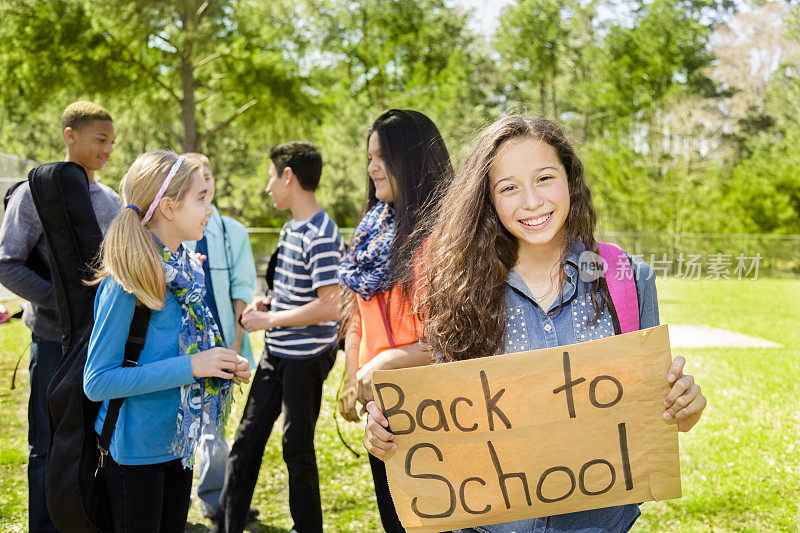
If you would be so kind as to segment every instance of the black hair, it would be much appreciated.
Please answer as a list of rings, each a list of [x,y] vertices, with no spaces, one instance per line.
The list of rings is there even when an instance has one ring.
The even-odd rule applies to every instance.
[[[405,296],[410,294],[413,276],[409,275],[414,263],[413,255],[420,247],[426,235],[415,230],[426,211],[435,208],[440,198],[440,189],[452,180],[453,170],[449,154],[439,130],[429,117],[417,111],[392,109],[381,114],[372,125],[367,138],[367,144],[372,133],[377,133],[382,158],[390,175],[394,194],[395,236],[390,252],[391,282],[392,287],[399,283]],[[377,203],[374,184],[368,175],[367,195],[363,209],[364,213]]]
[[[297,178],[302,189],[308,191],[315,191],[319,183],[322,167],[322,157],[316,145],[310,142],[302,141],[294,141],[271,146],[269,156],[275,167],[279,176],[286,167],[290,168]]]

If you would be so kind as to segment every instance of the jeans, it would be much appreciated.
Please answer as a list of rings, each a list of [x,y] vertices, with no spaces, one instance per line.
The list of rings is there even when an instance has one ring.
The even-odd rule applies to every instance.
[[[204,516],[212,516],[217,514],[219,505],[220,495],[224,484],[226,465],[230,450],[224,435],[204,434],[201,438],[199,444],[199,456],[198,467],[199,475],[197,493],[200,502],[201,510]],[[215,442],[218,448],[214,451]]]
[[[46,398],[47,389],[62,356],[62,347],[60,342],[44,340],[32,334],[30,350],[30,394],[28,408],[28,436],[29,452],[28,461],[29,531],[33,533],[57,531],[50,519],[46,503],[45,480],[47,456],[50,438],[50,432]]]
[[[317,356],[307,359],[293,359],[276,357],[268,352],[263,356],[254,376],[245,408],[227,464],[225,481],[221,496],[216,531],[237,533],[243,531],[266,445],[273,426],[280,414],[284,414],[283,455],[288,471],[290,512],[294,523],[293,530],[302,533],[322,533],[322,518],[318,471],[314,446],[314,431],[320,409],[323,383],[335,361],[337,345],[334,345]]]
[[[458,530],[454,533],[621,533],[629,531],[640,515],[639,506],[635,504],[624,505],[530,519]]]
[[[168,462],[146,465],[119,465],[108,455],[103,473],[110,500],[113,528],[114,533],[141,532],[184,533],[190,504],[190,496],[192,481],[192,470],[183,468],[180,458]]]
[[[377,503],[382,525],[384,529],[387,533],[404,533],[405,531],[398,517],[389,489],[386,470],[384,462],[370,454],[367,454],[369,459],[374,484]]]

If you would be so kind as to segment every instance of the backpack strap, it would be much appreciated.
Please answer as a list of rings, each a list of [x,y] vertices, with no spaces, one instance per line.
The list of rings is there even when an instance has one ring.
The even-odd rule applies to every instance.
[[[640,329],[639,316],[638,296],[633,268],[627,255],[618,245],[611,243],[597,243],[600,255],[605,263],[606,273],[605,277],[618,323],[620,333],[628,333]]]
[[[134,312],[125,346],[122,367],[132,367],[137,365],[140,353],[144,345],[151,312],[150,308],[143,305],[137,304]],[[103,466],[105,457],[108,453],[111,440],[124,398],[117,398],[110,400],[101,434],[98,439],[98,446],[100,453],[98,468]]]
[[[3,200],[4,210],[7,210],[9,203],[14,193],[26,180],[21,180],[12,184],[6,191]]]
[[[266,271],[265,275],[265,279],[267,286],[269,290],[274,290],[274,278],[279,254],[281,245],[279,240],[278,245],[273,253],[270,257]],[[227,248],[225,253],[227,254]]]

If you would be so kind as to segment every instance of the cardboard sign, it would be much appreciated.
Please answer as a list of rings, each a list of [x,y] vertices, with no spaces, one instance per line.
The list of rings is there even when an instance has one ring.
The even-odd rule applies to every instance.
[[[376,400],[387,417],[398,449],[386,459],[389,486],[400,520],[408,531],[437,531],[491,524],[631,503],[681,497],[677,424],[663,419],[663,400],[670,388],[666,377],[671,358],[667,326],[658,327],[580,344],[423,367],[373,372],[373,388]]]

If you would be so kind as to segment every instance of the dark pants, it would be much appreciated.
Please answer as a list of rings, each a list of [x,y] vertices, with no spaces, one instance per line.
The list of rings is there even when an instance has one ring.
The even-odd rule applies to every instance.
[[[243,531],[265,448],[274,423],[282,412],[284,416],[283,453],[289,476],[289,504],[295,532],[304,533],[322,532],[322,517],[318,474],[314,444],[314,431],[320,409],[323,383],[335,361],[337,345],[315,357],[301,360],[276,357],[268,352],[264,354],[254,376],[245,408],[227,464],[225,481],[221,495],[216,531],[234,533]]]
[[[147,465],[119,465],[108,456],[103,470],[111,504],[112,519],[114,532],[137,533],[141,532],[184,533],[190,504],[190,495],[192,483],[192,470],[183,468],[179,459],[163,463]]]
[[[28,408],[28,434],[29,454],[28,458],[29,528],[30,533],[51,532],[57,531],[50,519],[46,503],[45,480],[47,456],[49,446],[50,432],[46,398],[47,389],[62,356],[61,342],[48,341],[32,335],[30,350],[30,394]]]
[[[405,531],[398,517],[390,494],[385,465],[383,461],[370,454],[368,454],[375,490],[376,498],[383,528],[388,533],[404,533]]]

